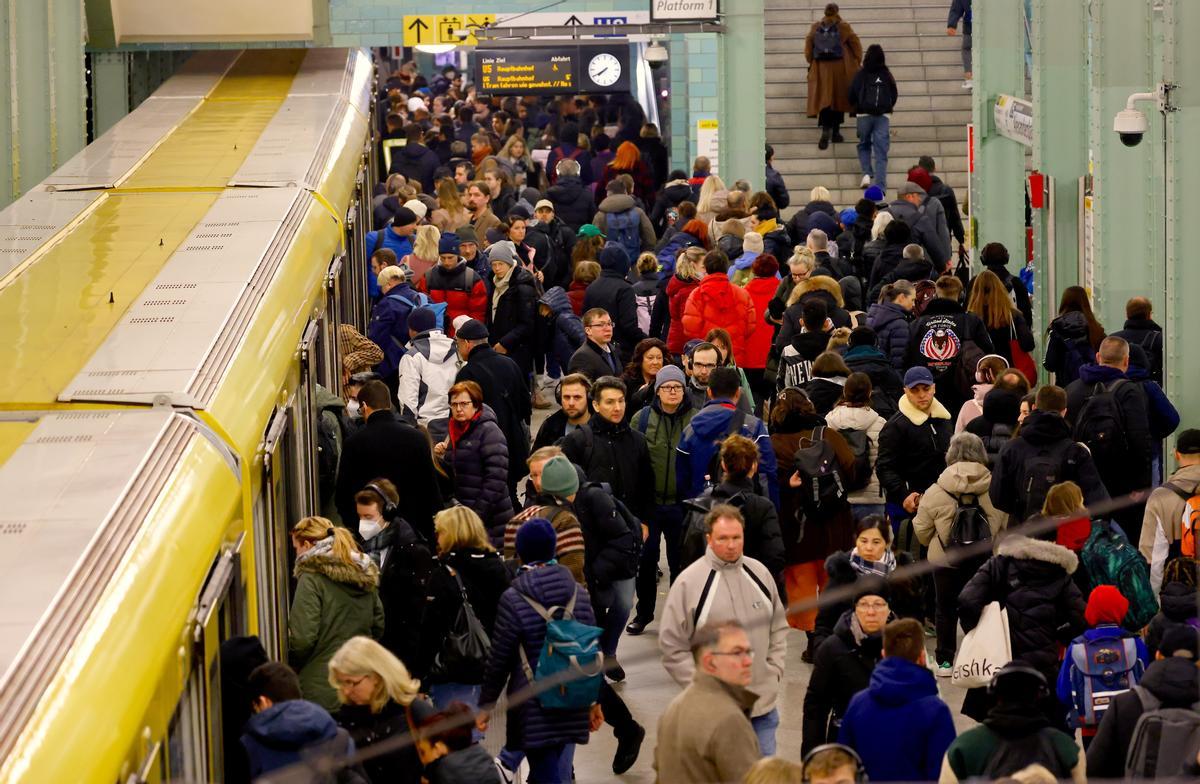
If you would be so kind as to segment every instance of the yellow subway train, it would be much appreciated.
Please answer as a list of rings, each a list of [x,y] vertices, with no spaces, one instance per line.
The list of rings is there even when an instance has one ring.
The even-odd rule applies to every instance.
[[[257,633],[273,659],[286,654],[288,529],[296,519],[317,509],[314,385],[340,389],[337,323],[365,323],[364,232],[370,228],[371,135],[375,76],[370,56],[362,50],[278,50],[198,53],[149,99],[0,215],[0,782],[110,782],[217,781],[224,777],[218,645],[230,636]]]

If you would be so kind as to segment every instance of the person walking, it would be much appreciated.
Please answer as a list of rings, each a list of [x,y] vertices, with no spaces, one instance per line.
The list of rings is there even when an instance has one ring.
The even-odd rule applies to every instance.
[[[895,80],[887,66],[883,49],[879,44],[872,44],[867,48],[861,69],[856,73],[851,82],[848,96],[853,112],[857,115],[856,130],[859,141],[857,147],[859,162],[863,174],[860,186],[864,189],[874,184],[886,190],[890,122],[887,115],[892,112],[898,97],[898,90]]]
[[[454,470],[456,500],[473,510],[486,525],[493,542],[501,542],[505,526],[515,512],[507,486],[509,471],[508,447],[504,433],[498,425],[495,413],[483,403],[483,391],[475,381],[460,381],[451,387],[449,393],[451,416],[446,439],[434,446],[434,455]]]
[[[848,95],[848,88],[853,76],[859,69],[863,56],[862,44],[850,24],[842,20],[837,3],[827,3],[823,17],[812,25],[805,39],[805,58],[809,65],[808,78],[807,116],[817,118],[822,133],[818,146],[821,150],[827,149],[830,142],[841,143],[845,141],[840,132],[846,112],[853,110]]]
[[[947,36],[957,36],[959,22],[962,21],[962,44],[961,48],[964,77],[962,88],[969,91],[973,88],[972,69],[972,0],[952,0],[947,23]]]

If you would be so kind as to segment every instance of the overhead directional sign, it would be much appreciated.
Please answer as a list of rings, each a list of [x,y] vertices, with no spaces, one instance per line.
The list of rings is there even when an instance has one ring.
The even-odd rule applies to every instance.
[[[403,17],[403,46],[411,46],[435,44],[449,44],[473,46],[479,44],[474,33],[481,28],[495,23],[497,15],[488,13],[469,14],[411,15]],[[465,30],[468,34],[464,37],[460,37],[454,33]]]
[[[650,14],[654,21],[716,21],[719,12],[717,0],[651,0]]]

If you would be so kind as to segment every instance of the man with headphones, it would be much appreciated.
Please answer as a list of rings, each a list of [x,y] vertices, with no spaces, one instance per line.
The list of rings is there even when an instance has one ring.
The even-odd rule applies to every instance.
[[[869,779],[860,756],[851,748],[843,744],[831,743],[817,746],[804,755],[801,765],[803,784],[865,784]]]
[[[592,382],[584,373],[572,373],[563,377],[554,388],[554,397],[560,408],[544,420],[534,440],[533,447],[534,451],[546,446],[557,446],[570,433],[588,423],[591,417],[590,395]]]
[[[1073,737],[1051,726],[1038,705],[1049,693],[1046,678],[1039,670],[1018,660],[1003,666],[988,685],[988,693],[996,701],[982,724],[959,735],[947,750],[939,779],[940,784],[949,784],[976,777],[992,780],[1008,776],[1033,764],[1044,766],[1056,779],[1071,779],[1079,784],[1086,782],[1086,762]]]

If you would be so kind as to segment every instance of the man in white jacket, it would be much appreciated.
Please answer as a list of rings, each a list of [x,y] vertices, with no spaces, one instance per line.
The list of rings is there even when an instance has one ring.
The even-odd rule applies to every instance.
[[[410,337],[405,354],[400,359],[398,371],[399,378],[398,395],[402,414],[426,426],[436,442],[444,438],[447,432],[449,412],[449,389],[453,385],[458,369],[458,358],[455,341],[438,328],[436,315],[431,308],[423,307],[412,310],[408,320]]]
[[[689,686],[695,673],[695,665],[691,651],[694,633],[707,624],[737,621],[744,626],[755,653],[752,681],[748,688],[759,696],[750,714],[762,754],[767,757],[775,753],[775,732],[780,720],[776,706],[783,674],[787,631],[786,610],[769,570],[760,561],[744,556],[744,519],[735,506],[720,504],[712,508],[705,520],[708,546],[704,556],[685,569],[671,586],[663,613],[659,638],[664,667],[681,686]]]

